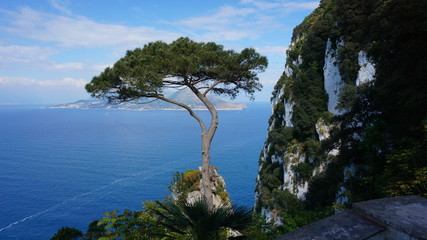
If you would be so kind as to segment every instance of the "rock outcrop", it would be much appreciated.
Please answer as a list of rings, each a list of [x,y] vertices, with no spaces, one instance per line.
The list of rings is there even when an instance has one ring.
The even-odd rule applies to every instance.
[[[228,196],[228,194],[226,190],[226,185],[224,180],[221,175],[218,174],[217,169],[212,167],[211,170],[211,183],[214,200],[213,198],[213,204],[215,208],[222,206],[226,206],[231,205],[231,202]],[[197,190],[189,192],[187,196],[187,203],[191,203],[201,198],[203,195],[202,196],[203,190],[203,186],[201,182],[203,180],[200,180],[199,185]]]
[[[201,181],[202,181],[201,177],[200,170],[189,170],[182,174],[178,172],[174,183],[171,187],[172,195],[174,199],[179,200],[184,200],[188,203],[192,203],[202,198],[203,196],[203,191]],[[227,206],[231,205],[225,182],[221,175],[218,174],[217,168],[211,166],[211,183],[213,195],[214,199],[213,200],[214,207]]]

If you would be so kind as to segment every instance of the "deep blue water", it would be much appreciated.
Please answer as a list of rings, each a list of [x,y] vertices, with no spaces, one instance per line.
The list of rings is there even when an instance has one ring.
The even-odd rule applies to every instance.
[[[200,129],[196,121],[185,111],[133,111],[111,110],[51,109],[36,107],[0,106],[0,239],[48,239],[62,226],[75,227],[85,232],[90,221],[103,217],[104,211],[131,209],[136,210],[141,209],[141,201],[162,199],[169,194],[167,187],[170,183],[173,172],[199,168],[201,162]],[[249,104],[249,109],[238,111],[219,111],[219,126],[212,145],[211,154],[212,165],[217,166],[227,185],[227,190],[234,203],[251,207],[254,200],[254,189],[258,166],[258,158],[267,133],[267,124],[271,109],[267,103]],[[198,112],[205,120],[208,112]]]

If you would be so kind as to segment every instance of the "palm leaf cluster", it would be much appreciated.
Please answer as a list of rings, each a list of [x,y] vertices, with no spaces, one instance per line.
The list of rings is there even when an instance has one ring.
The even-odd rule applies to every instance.
[[[199,199],[192,203],[188,203],[180,201],[157,202],[158,208],[152,210],[158,215],[159,223],[171,232],[186,239],[200,240],[223,239],[235,239],[240,238],[243,236],[235,237],[229,236],[231,232],[236,232],[241,231],[248,227],[252,221],[252,211],[245,207],[222,206],[211,210],[204,199]]]

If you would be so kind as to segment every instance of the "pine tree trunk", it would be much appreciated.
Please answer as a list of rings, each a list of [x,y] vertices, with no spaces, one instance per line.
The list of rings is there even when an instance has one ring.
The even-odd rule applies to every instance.
[[[210,148],[212,140],[215,134],[216,130],[218,126],[218,116],[217,112],[215,108],[207,98],[207,97],[195,89],[191,88],[196,95],[205,105],[208,109],[211,115],[211,123],[209,127],[208,131],[202,132],[202,176],[203,194],[208,205],[210,209],[214,208],[213,201],[212,184],[210,167],[211,169],[210,158]]]
[[[211,180],[210,161],[210,143],[212,138],[209,139],[209,137],[207,133],[203,133],[205,134],[202,134],[202,169],[201,173],[202,177],[202,184],[203,194],[206,201],[210,209],[214,209],[213,201],[213,197]]]

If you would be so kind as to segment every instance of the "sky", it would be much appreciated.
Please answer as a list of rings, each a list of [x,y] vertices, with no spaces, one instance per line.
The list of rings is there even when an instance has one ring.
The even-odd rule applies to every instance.
[[[286,50],[290,43],[293,29],[298,24],[319,5],[319,0],[198,0],[182,0],[178,1],[168,0],[1,0],[0,5],[0,104],[58,104],[91,98],[83,87],[95,76],[124,56],[126,50],[142,47],[147,43],[160,40],[169,43],[180,37],[187,37],[198,42],[215,42],[236,51],[251,47],[268,58],[269,66],[265,72],[259,75],[260,81],[264,86],[263,90],[255,95],[255,102],[268,102],[275,84],[283,72],[286,58]],[[238,101],[247,101],[246,96],[242,95],[237,98]]]

